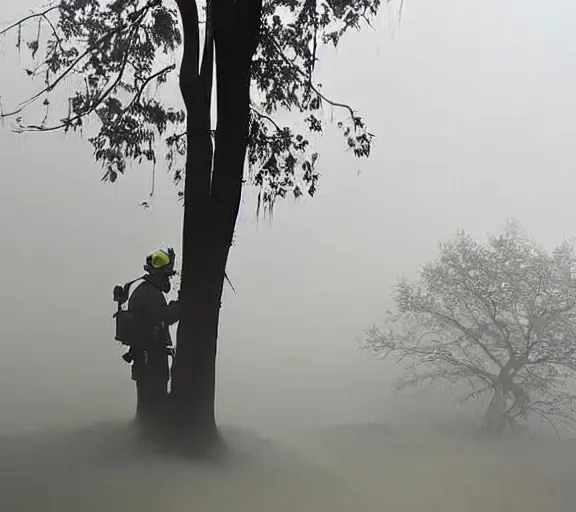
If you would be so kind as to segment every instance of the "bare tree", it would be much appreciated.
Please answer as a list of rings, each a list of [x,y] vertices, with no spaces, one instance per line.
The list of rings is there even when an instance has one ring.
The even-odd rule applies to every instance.
[[[465,384],[463,399],[489,398],[482,426],[490,436],[501,436],[507,428],[514,429],[526,423],[530,417],[538,417],[548,423],[558,435],[560,427],[575,427],[575,398],[570,387],[576,374],[576,243],[565,242],[548,252],[524,235],[516,223],[510,222],[500,235],[490,237],[483,244],[462,231],[452,239],[440,243],[438,259],[424,266],[416,283],[401,280],[395,291],[396,311],[389,313],[383,324],[369,329],[365,348],[384,358],[405,363],[406,373],[397,383],[397,389],[436,382],[447,382],[454,385]]]

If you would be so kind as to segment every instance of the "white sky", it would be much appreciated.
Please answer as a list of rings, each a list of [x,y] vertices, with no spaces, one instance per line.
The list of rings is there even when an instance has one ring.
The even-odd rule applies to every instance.
[[[387,9],[376,26],[346,39],[337,54],[327,53],[318,70],[327,95],[355,106],[377,136],[372,159],[360,163],[345,153],[341,140],[332,134],[319,143],[324,169],[317,198],[294,203],[288,200],[277,209],[273,222],[257,221],[251,194],[247,194],[228,271],[238,294],[226,293],[221,330],[219,409],[224,420],[249,425],[297,424],[305,415],[310,423],[388,418],[395,406],[387,385],[395,371],[391,365],[367,363],[357,353],[356,338],[390,306],[389,293],[398,275],[411,275],[435,254],[437,240],[461,227],[478,235],[499,229],[507,217],[516,216],[537,240],[548,246],[575,234],[576,147],[574,136],[576,113],[576,4],[567,0],[540,2],[533,0],[406,0],[401,25]],[[0,198],[3,268],[0,292],[3,309],[0,337],[0,430],[52,423],[85,421],[131,413],[133,389],[112,337],[112,286],[138,276],[144,256],[159,244],[180,244],[181,212],[168,175],[158,171],[157,195],[152,209],[145,211],[137,205],[149,192],[150,168],[135,169],[115,185],[100,184],[100,168],[92,162],[90,145],[71,136],[14,136],[6,125],[0,133],[2,180]],[[25,79],[16,74],[17,60],[9,39],[3,42],[0,94],[4,102],[21,98],[32,89]],[[35,5],[34,0],[23,0],[3,6],[2,18],[10,20]]]

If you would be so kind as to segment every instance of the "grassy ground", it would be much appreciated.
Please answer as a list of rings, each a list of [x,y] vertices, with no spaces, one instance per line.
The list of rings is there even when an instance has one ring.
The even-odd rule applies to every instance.
[[[434,438],[423,439],[399,434],[374,433],[370,429],[358,428],[333,434],[325,432],[299,445],[300,449],[307,454],[307,458],[320,462],[330,472],[337,475],[351,488],[363,496],[362,501],[365,510],[382,510],[383,503],[388,506],[387,510],[455,512],[460,511],[525,511],[549,512],[547,488],[543,479],[531,471],[524,470],[515,457],[505,457],[493,446]]]
[[[227,464],[206,467],[162,457],[140,449],[125,426],[116,425],[67,433],[60,432],[0,441],[0,511],[5,512],[116,512],[221,512],[347,511],[514,512],[564,512],[551,502],[553,491],[546,479],[513,450],[471,443],[416,439],[359,427],[340,431],[328,431],[277,442],[264,440],[243,431],[224,429],[235,454]]]

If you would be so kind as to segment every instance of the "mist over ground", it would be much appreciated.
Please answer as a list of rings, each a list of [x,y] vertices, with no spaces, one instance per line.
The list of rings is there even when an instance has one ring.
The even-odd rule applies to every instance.
[[[3,257],[0,338],[0,511],[53,511],[322,510],[539,511],[574,511],[575,454],[570,442],[481,444],[466,435],[477,421],[477,409],[456,404],[447,396],[431,392],[414,399],[393,394],[391,386],[400,369],[358,353],[357,338],[391,306],[390,291],[398,276],[410,276],[435,254],[437,240],[461,228],[477,236],[498,229],[507,217],[517,217],[534,238],[546,246],[575,234],[573,192],[576,188],[573,122],[575,115],[576,6],[572,2],[417,0],[405,3],[401,25],[393,11],[385,12],[375,29],[350,36],[340,52],[322,57],[319,70],[326,91],[355,105],[378,137],[372,158],[360,164],[346,154],[334,133],[317,142],[324,169],[317,198],[278,205],[272,222],[256,218],[253,192],[247,191],[228,271],[237,293],[226,290],[220,336],[217,415],[234,452],[229,463],[206,468],[164,457],[137,446],[127,425],[134,412],[134,388],[112,331],[112,287],[139,276],[144,257],[160,245],[180,246],[181,210],[168,175],[158,170],[152,209],[138,207],[150,190],[151,169],[135,168],[116,185],[103,186],[87,142],[60,135],[20,136],[1,131],[0,231]],[[17,72],[21,63],[9,39],[4,39],[0,87],[3,105],[20,100],[32,89]],[[3,4],[2,20],[14,18],[38,4],[33,0]]]

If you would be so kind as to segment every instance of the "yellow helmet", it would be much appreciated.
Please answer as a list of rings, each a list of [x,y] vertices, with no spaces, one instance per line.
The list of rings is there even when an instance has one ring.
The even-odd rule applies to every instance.
[[[159,269],[165,266],[170,264],[170,259],[167,253],[163,251],[157,251],[151,255],[150,262],[152,267]]]
[[[165,273],[174,274],[174,270],[175,254],[173,249],[169,248],[167,251],[161,250],[154,252],[147,257],[144,269],[146,272],[153,273]]]

